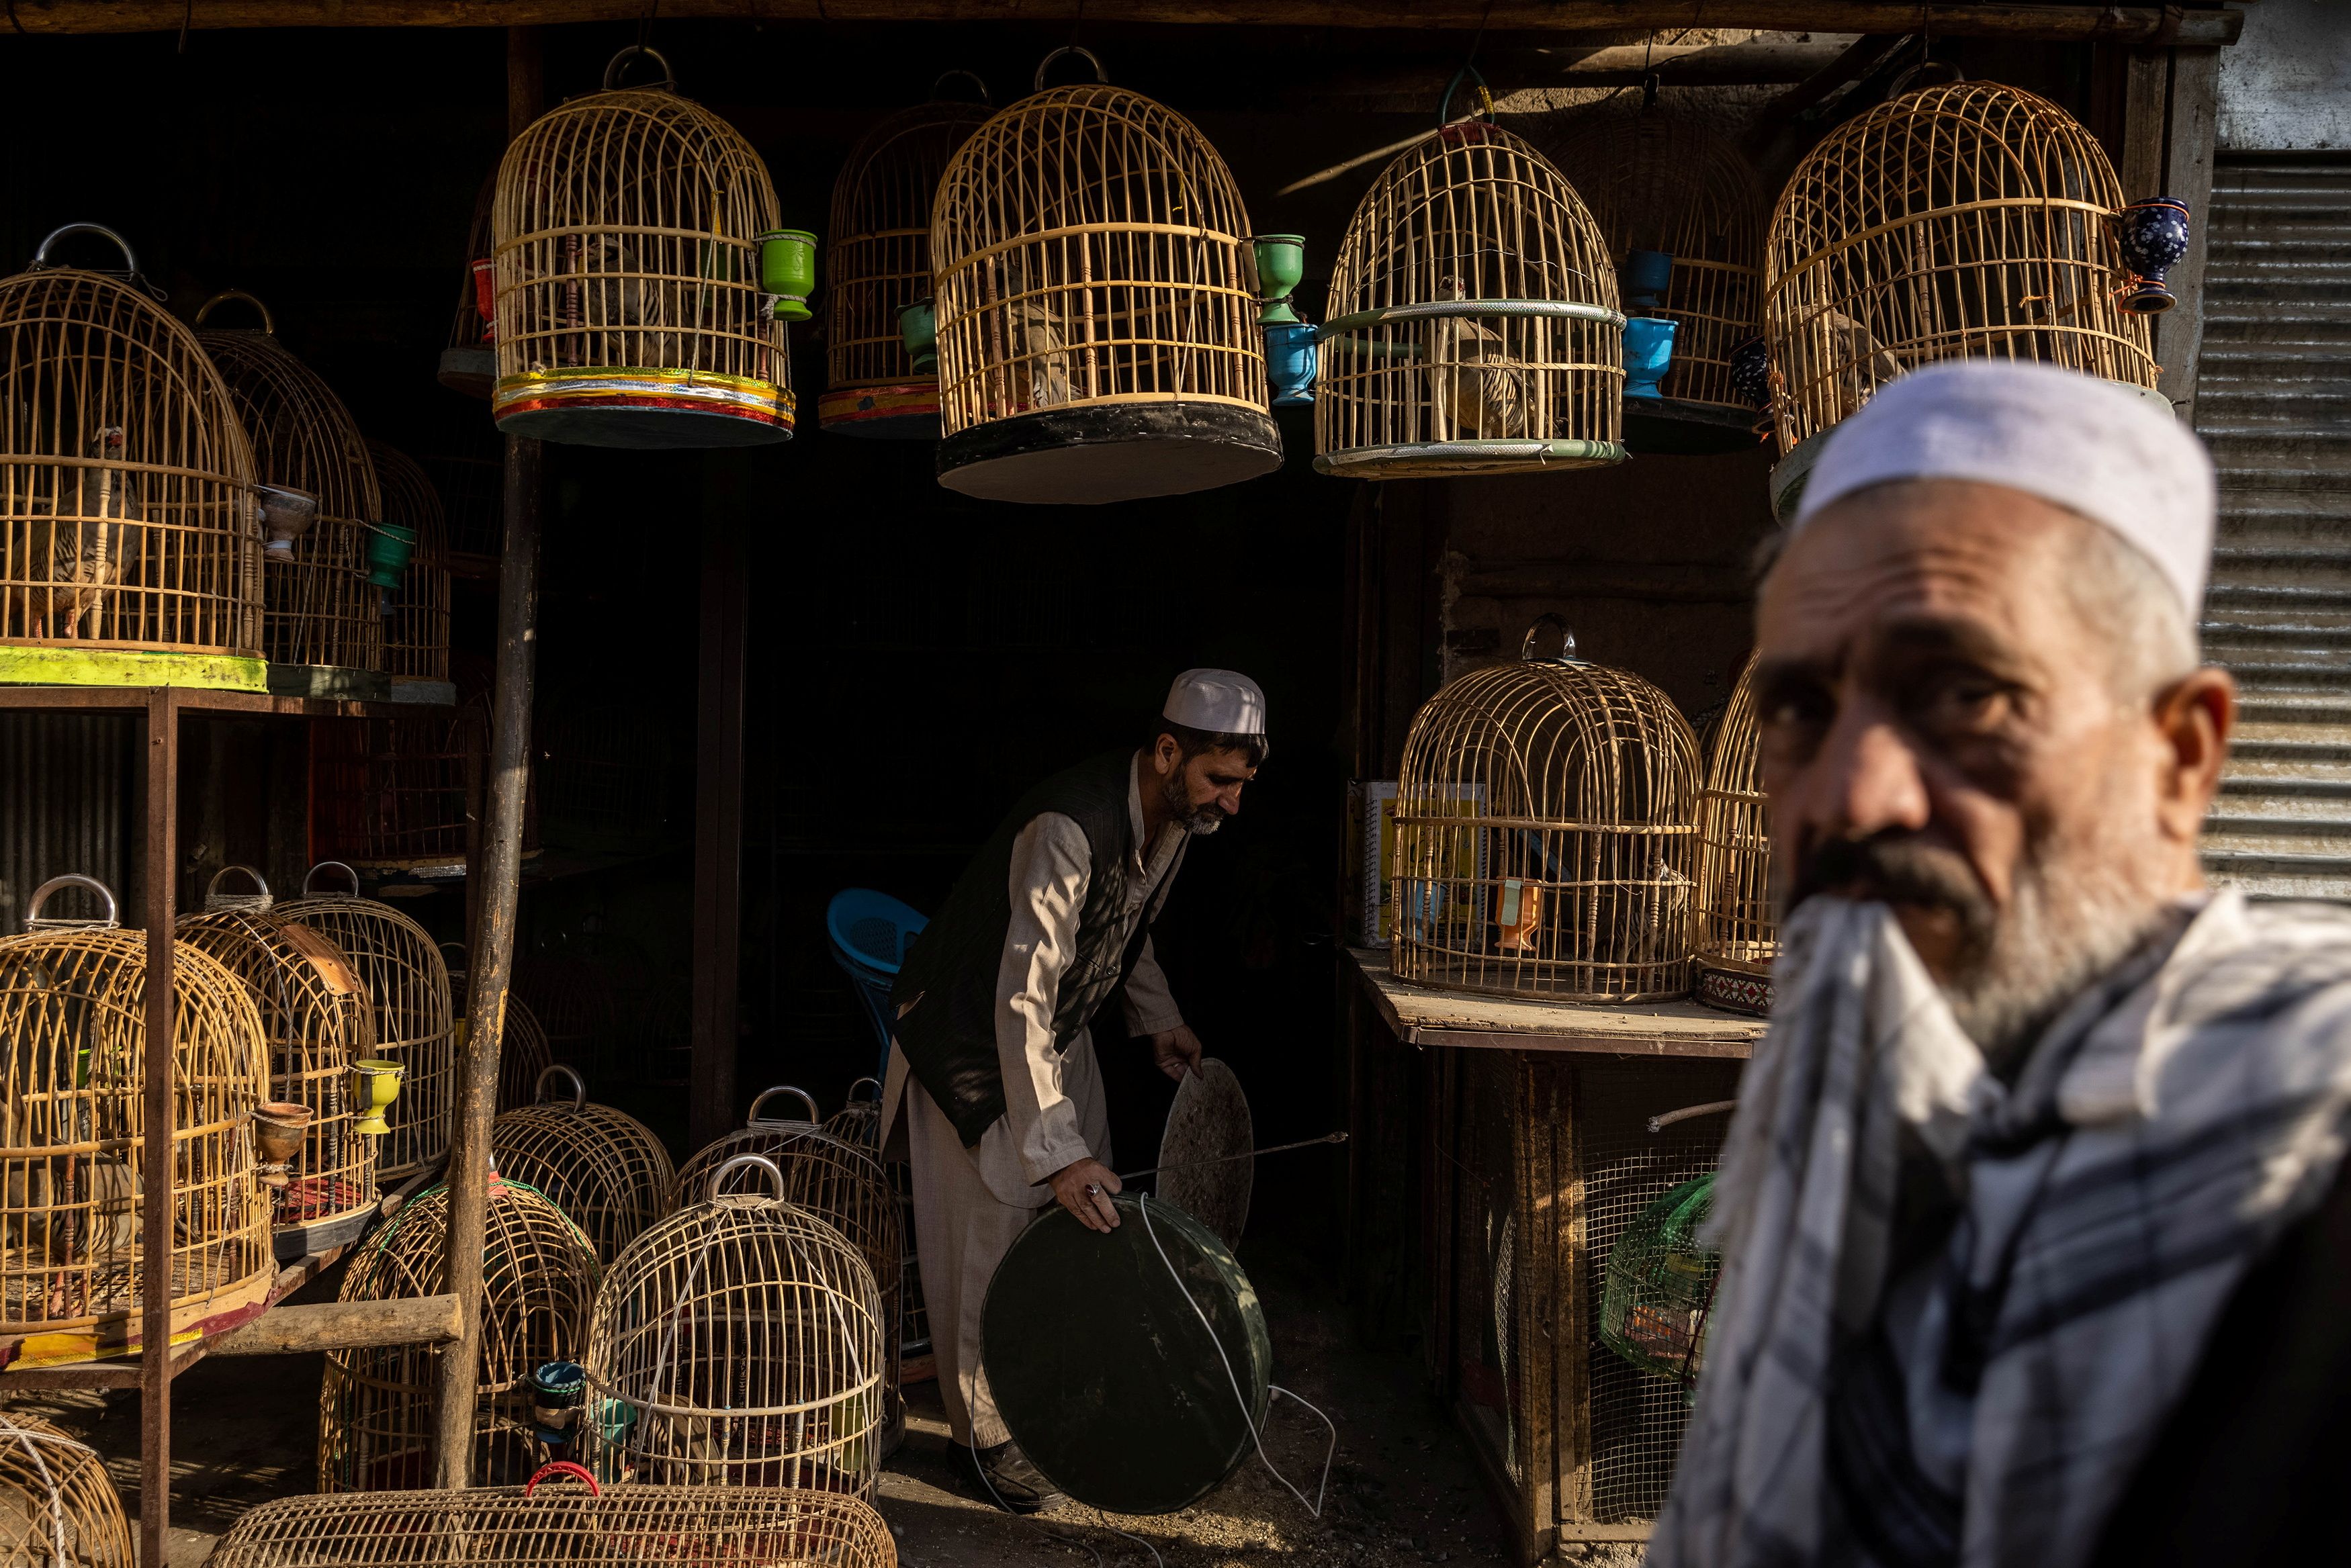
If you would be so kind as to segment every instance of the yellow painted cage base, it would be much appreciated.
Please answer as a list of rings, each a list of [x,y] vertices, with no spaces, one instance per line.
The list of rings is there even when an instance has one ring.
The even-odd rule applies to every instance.
[[[81,648],[0,643],[0,683],[118,687],[171,686],[218,690],[261,691],[266,689],[266,664],[261,658],[227,653],[192,653],[122,648]]]

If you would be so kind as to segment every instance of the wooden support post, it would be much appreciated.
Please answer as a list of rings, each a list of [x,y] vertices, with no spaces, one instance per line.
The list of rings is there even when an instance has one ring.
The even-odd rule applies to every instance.
[[[140,1531],[141,1563],[147,1568],[162,1568],[166,1562],[172,1470],[170,1393],[172,1242],[175,1234],[172,1135],[174,1127],[172,983],[179,716],[172,688],[152,689],[145,711],[145,826],[141,889],[146,940],[144,1091],[141,1185],[141,1424]]]
[[[457,1298],[454,1294],[387,1300],[281,1305],[218,1338],[209,1348],[212,1355],[284,1355],[405,1345],[454,1343],[461,1337],[464,1325]]]
[[[2167,281],[2179,304],[2158,318],[2157,356],[2161,368],[2159,388],[2192,427],[2205,313],[2203,286],[2211,222],[2211,199],[2216,136],[2219,49],[2191,47],[2173,49],[2162,192],[2125,192],[2126,199],[2158,193],[2175,196],[2187,203],[2193,216],[2188,250]]]
[[[690,1140],[704,1147],[731,1127],[735,1119],[743,830],[744,671],[747,591],[743,563],[743,514],[749,493],[747,464],[739,454],[717,452],[705,459],[695,873],[693,1050],[690,1075]]]

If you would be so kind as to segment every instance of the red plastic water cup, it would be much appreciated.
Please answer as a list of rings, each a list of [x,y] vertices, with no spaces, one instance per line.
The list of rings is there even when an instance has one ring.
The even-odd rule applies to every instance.
[[[472,263],[477,314],[484,324],[484,341],[495,341],[495,307],[496,293],[493,259],[484,258]]]

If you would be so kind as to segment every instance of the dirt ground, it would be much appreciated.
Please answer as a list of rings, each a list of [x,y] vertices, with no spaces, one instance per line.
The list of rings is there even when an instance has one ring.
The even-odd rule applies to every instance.
[[[1404,1357],[1350,1349],[1343,1310],[1329,1282],[1290,1251],[1249,1243],[1242,1257],[1268,1308],[1279,1382],[1318,1406],[1339,1428],[1322,1516],[1317,1521],[1254,1459],[1202,1502],[1176,1515],[1133,1520],[1068,1504],[1030,1522],[1009,1518],[977,1498],[953,1452],[933,1386],[909,1389],[909,1436],[883,1477],[878,1505],[897,1536],[904,1568],[1154,1567],[1154,1551],[1164,1568],[1394,1568],[1427,1563],[1503,1564],[1508,1557],[1503,1532],[1461,1438],[1424,1393],[1416,1366]],[[172,1568],[193,1568],[243,1511],[264,1500],[313,1490],[321,1356],[208,1359],[182,1376],[176,1397]],[[138,1398],[126,1393],[31,1396],[11,1403],[49,1416],[104,1453],[128,1508],[137,1511]],[[1321,1423],[1295,1404],[1276,1399],[1266,1436],[1270,1458],[1311,1501],[1330,1438]],[[331,1299],[331,1276],[299,1299]]]

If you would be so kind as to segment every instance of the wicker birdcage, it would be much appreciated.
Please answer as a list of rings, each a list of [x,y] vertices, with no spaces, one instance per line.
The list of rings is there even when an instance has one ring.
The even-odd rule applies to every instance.
[[[373,1140],[353,1131],[358,1114],[350,1089],[352,1064],[369,1057],[372,1035],[366,989],[339,948],[298,919],[279,919],[272,908],[211,908],[183,917],[175,927],[179,942],[214,958],[243,985],[256,1007],[270,1055],[269,1099],[301,1106],[310,1112],[298,1153],[271,1184],[277,1248],[290,1260],[331,1250],[354,1238],[373,1214],[377,1197]],[[214,877],[214,889],[230,874],[243,872],[266,895],[266,886],[251,868],[231,866]]]
[[[449,532],[442,504],[430,479],[416,462],[383,442],[370,441],[367,445],[380,491],[384,524],[410,530],[414,541],[413,554],[396,587],[383,591],[385,666],[399,693],[402,681],[448,683],[452,583],[447,559]],[[453,686],[442,701],[455,701]]]
[[[1782,454],[1848,417],[1887,380],[1926,364],[1964,358],[2039,360],[2148,389],[2157,382],[2146,319],[2122,311],[2116,299],[2128,279],[2114,223],[2123,194],[2104,150],[2064,109],[2032,94],[1991,83],[1962,82],[1919,88],[1877,106],[1831,132],[1801,161],[1781,196],[1768,231],[1764,314],[1778,440]]]
[[[448,535],[447,565],[454,577],[486,579],[496,578],[503,548],[504,507],[503,464],[496,459],[458,456],[429,456],[420,460],[443,504]]]
[[[468,228],[464,275],[447,342],[440,357],[436,377],[441,386],[466,396],[487,400],[493,395],[497,375],[494,336],[480,310],[481,269],[493,254],[492,216],[498,179],[494,169],[479,188]]]
[[[933,293],[930,215],[941,176],[953,154],[992,111],[984,104],[935,99],[893,114],[869,130],[852,150],[834,187],[826,254],[828,387],[818,404],[820,427],[831,433],[935,441],[940,433],[938,384],[935,363],[917,369],[903,338],[899,315]]]
[[[370,1564],[376,1568],[567,1568],[591,1563],[673,1565],[676,1568],[898,1568],[891,1529],[871,1506],[856,1499],[818,1491],[638,1485],[560,1485],[535,1475],[527,1486],[276,1499],[244,1514],[207,1557],[207,1568],[311,1568],[322,1564]]]
[[[1376,479],[1541,472],[1615,463],[1626,455],[1621,438],[1623,316],[1606,241],[1569,181],[1527,141],[1486,121],[1447,124],[1397,156],[1356,206],[1332,269],[1328,319],[1320,330],[1315,399],[1318,472]]]
[[[79,1359],[137,1336],[146,1282],[140,1235],[144,1214],[147,936],[117,928],[113,895],[92,879],[70,875],[46,881],[27,900],[25,933],[0,940],[0,1337],[52,1334],[59,1359]],[[214,958],[193,949],[173,951],[173,1158],[170,1299],[174,1334],[212,1324],[263,1302],[274,1277],[269,1205],[259,1189],[251,1114],[267,1096],[269,1054],[251,995]],[[86,919],[43,914],[49,897],[77,886],[103,902],[104,914]]]
[[[536,1466],[528,1380],[544,1362],[579,1358],[601,1272],[593,1245],[552,1200],[527,1185],[493,1174],[486,1208],[480,1365],[471,1475],[483,1486],[517,1484]],[[384,1491],[417,1486],[431,1476],[439,1347],[413,1344],[334,1351],[328,1355],[320,1403],[319,1487],[321,1492]],[[434,1296],[444,1291],[448,1223],[448,1189],[437,1185],[411,1200],[356,1251],[338,1296],[343,1303]]]
[[[1779,948],[1771,876],[1771,846],[1768,804],[1761,784],[1760,728],[1754,686],[1756,662],[1749,657],[1711,740],[1698,813],[1699,912],[1697,940],[1698,1000],[1732,1011],[1765,1014],[1771,1005],[1771,970]]]
[[[446,1153],[455,1091],[455,1016],[445,964],[431,936],[416,922],[388,905],[359,896],[359,875],[347,865],[330,862],[311,869],[301,898],[276,906],[277,918],[300,921],[340,948],[368,990],[372,1030],[371,1056],[403,1067],[397,1100],[386,1115],[392,1128],[377,1153],[379,1180],[396,1181],[414,1174]],[[350,877],[350,894],[313,893],[311,883],[331,866]]]
[[[634,1241],[611,1268],[597,1297],[585,1362],[590,1400],[579,1427],[580,1458],[603,1479],[713,1486],[802,1486],[870,1498],[874,1489],[888,1403],[881,1293],[863,1253],[832,1225],[778,1196],[712,1196],[674,1213]],[[767,1178],[779,1193],[784,1177],[770,1165]],[[731,1173],[724,1166],[711,1177],[714,1189]]]
[[[884,1161],[883,1168],[897,1200],[901,1260],[899,1273],[898,1349],[896,1359],[903,1381],[916,1381],[915,1372],[930,1375],[914,1365],[929,1356],[931,1350],[926,1308],[922,1293],[912,1202],[910,1168],[904,1159]],[[867,1076],[852,1082],[841,1109],[825,1120],[822,1130],[880,1158],[883,1082]],[[860,1089],[870,1089],[870,1095],[860,1098]]]
[[[0,1409],[0,1563],[34,1568],[135,1568],[135,1552],[125,1511],[100,1457],[93,1449],[28,1410]]]
[[[1063,49],[1038,67],[1036,92],[991,117],[959,148],[942,178],[931,221],[942,440],[936,464],[944,485],[987,500],[1097,504],[1194,492],[1271,472],[1281,462],[1280,436],[1271,418],[1246,209],[1226,163],[1188,119],[1137,93],[1097,83],[1044,89],[1045,72]]]
[[[588,1103],[585,1082],[575,1069],[556,1064],[542,1070],[534,1085],[536,1103],[499,1114],[493,1126],[492,1150],[498,1169],[510,1179],[534,1187],[557,1203],[592,1241],[601,1262],[609,1265],[639,1233],[672,1211],[674,1172],[669,1155],[658,1137],[639,1120],[610,1106]],[[568,1077],[573,1093],[568,1101],[549,1096],[550,1082]]]
[[[1408,733],[1395,803],[1394,972],[1402,979],[1443,988],[1540,995],[1557,1001],[1625,1002],[1684,996],[1689,992],[1698,769],[1693,733],[1669,698],[1636,675],[1575,659],[1572,637],[1560,658],[1537,659],[1533,649],[1549,616],[1529,632],[1520,659],[1460,675],[1421,707]]]
[[[273,317],[259,300],[238,289],[216,294],[195,313],[196,337],[215,365],[251,441],[259,481],[298,492],[317,501],[316,518],[297,538],[273,535],[263,550],[264,643],[271,662],[380,670],[386,667],[381,591],[368,581],[369,536],[382,521],[381,496],[364,440],[345,407],[327,383],[277,342]],[[260,326],[250,328],[207,328],[204,325],[216,307],[230,300],[249,305],[259,314]]]
[[[493,412],[507,433],[580,444],[637,448],[737,446],[789,440],[795,423],[785,331],[762,291],[762,236],[778,231],[778,204],[766,168],[747,139],[711,112],[675,93],[665,60],[653,50],[632,47],[609,65],[602,91],[569,101],[538,119],[510,145],[499,170],[493,220],[497,367]],[[640,55],[661,64],[665,79],[651,88],[615,88],[624,63]]]
[[[104,650],[169,650],[252,659],[247,683],[262,685],[261,547],[252,525],[254,457],[235,405],[191,332],[152,300],[126,244],[121,275],[68,268],[49,261],[52,246],[78,232],[119,238],[93,225],[73,224],[48,235],[26,272],[0,282],[0,666],[13,681],[63,675]]]

